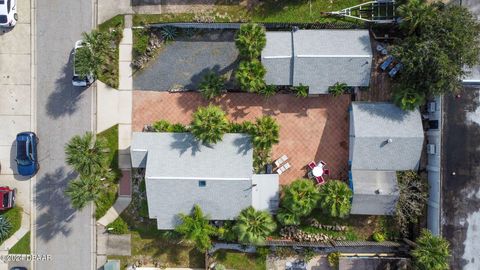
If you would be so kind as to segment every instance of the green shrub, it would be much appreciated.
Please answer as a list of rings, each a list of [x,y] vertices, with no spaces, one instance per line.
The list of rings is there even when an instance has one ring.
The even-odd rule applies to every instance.
[[[341,254],[340,252],[333,252],[328,254],[327,259],[330,266],[336,269],[338,269],[339,265],[339,261]]]
[[[348,85],[345,83],[340,83],[338,82],[328,88],[329,93],[336,97],[337,96],[339,96],[345,93],[345,92],[348,88]]]
[[[164,28],[163,26],[160,32],[160,33],[162,37],[165,41],[173,41],[177,36],[177,30],[175,27],[171,26],[165,26]]]
[[[266,70],[260,61],[254,59],[250,61],[241,61],[235,75],[241,89],[245,91],[254,92],[258,92],[262,90],[266,85],[264,79],[265,73],[266,75]]]
[[[2,240],[2,241],[6,239],[10,236],[10,234],[12,227],[10,220],[6,217],[2,215],[1,217],[0,215],[0,240]]]
[[[410,88],[401,84],[397,84],[394,88],[393,95],[393,100],[395,104],[403,110],[409,111],[414,110],[424,103],[426,98],[424,92],[417,90],[413,88]]]
[[[107,229],[109,233],[116,234],[127,234],[129,231],[128,224],[120,217],[119,217],[111,223],[107,225]]]
[[[140,203],[139,210],[139,214],[141,217],[145,217],[148,218],[149,216],[148,207],[148,203],[147,199],[142,199]]]
[[[293,88],[294,92],[295,92],[297,97],[308,97],[308,93],[309,87],[304,85],[300,83],[300,85]]]
[[[242,24],[240,28],[236,33],[235,42],[241,56],[247,59],[254,59],[259,57],[263,49],[266,45],[266,37],[265,28],[260,25],[252,23],[248,23],[246,24]]]
[[[277,87],[274,85],[266,85],[266,86],[259,90],[259,94],[261,94],[265,96],[265,98],[268,98],[276,94],[277,92]]]
[[[144,29],[133,29],[133,40],[134,38],[133,46],[133,50],[134,56],[139,56],[143,55],[146,51],[148,46],[149,39],[149,35],[148,30]]]
[[[222,264],[219,263],[215,264],[214,270],[226,270],[226,267]]]
[[[183,125],[179,123],[173,124],[165,120],[160,120],[156,122],[155,122],[152,126],[155,132],[171,132],[178,133],[187,132],[187,128]]]
[[[225,78],[213,72],[209,72],[204,76],[202,81],[199,86],[200,91],[202,95],[205,99],[212,99],[220,95],[222,91],[225,87]]]
[[[382,242],[386,240],[385,238],[386,238],[384,234],[381,232],[375,232],[374,234],[373,232],[372,239],[377,242]]]
[[[308,248],[304,250],[303,255],[303,259],[308,263],[310,261],[315,257],[316,253],[311,249]]]

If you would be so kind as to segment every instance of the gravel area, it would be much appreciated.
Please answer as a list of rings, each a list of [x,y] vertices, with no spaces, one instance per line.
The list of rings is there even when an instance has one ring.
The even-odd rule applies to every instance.
[[[133,79],[134,89],[139,90],[168,91],[172,89],[197,90],[200,82],[205,74],[211,71],[226,76],[228,79],[227,87],[232,87],[234,72],[238,63],[238,52],[234,43],[234,31],[226,30],[199,30],[199,32],[192,37],[180,37],[166,45],[166,46],[155,59],[150,62],[144,70],[139,71],[135,74]]]

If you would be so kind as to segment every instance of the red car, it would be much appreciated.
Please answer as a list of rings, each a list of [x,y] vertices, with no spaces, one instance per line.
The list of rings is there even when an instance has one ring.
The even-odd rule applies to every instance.
[[[0,211],[5,210],[7,210],[13,207],[15,202],[15,189],[11,189],[7,186],[2,186],[4,187],[0,187],[0,200],[1,204],[0,207]]]

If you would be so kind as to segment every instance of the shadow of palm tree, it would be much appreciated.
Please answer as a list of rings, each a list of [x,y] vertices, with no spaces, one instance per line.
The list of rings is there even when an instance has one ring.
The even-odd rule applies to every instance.
[[[57,235],[60,234],[67,236],[71,233],[70,221],[75,217],[76,211],[71,207],[69,199],[64,195],[64,187],[71,181],[77,177],[77,174],[72,171],[66,173],[64,168],[57,168],[53,173],[47,173],[37,181],[36,188],[37,192],[36,193],[37,218],[36,222],[37,230],[37,235],[46,241],[48,241]]]
[[[51,93],[48,99],[46,107],[47,113],[50,116],[55,119],[59,118],[66,115],[71,115],[77,111],[79,102],[83,99],[83,94],[87,88],[85,87],[74,87],[71,82],[73,74],[72,66],[73,64],[73,57],[71,52],[69,58],[69,59],[65,66],[63,67],[61,75],[55,83],[55,91]]]

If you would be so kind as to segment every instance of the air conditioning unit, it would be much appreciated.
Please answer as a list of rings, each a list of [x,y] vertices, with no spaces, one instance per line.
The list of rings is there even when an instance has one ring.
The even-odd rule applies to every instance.
[[[428,105],[428,112],[430,113],[434,113],[436,110],[436,102],[429,102]]]
[[[436,148],[435,144],[427,144],[427,153],[432,155],[436,154]]]

